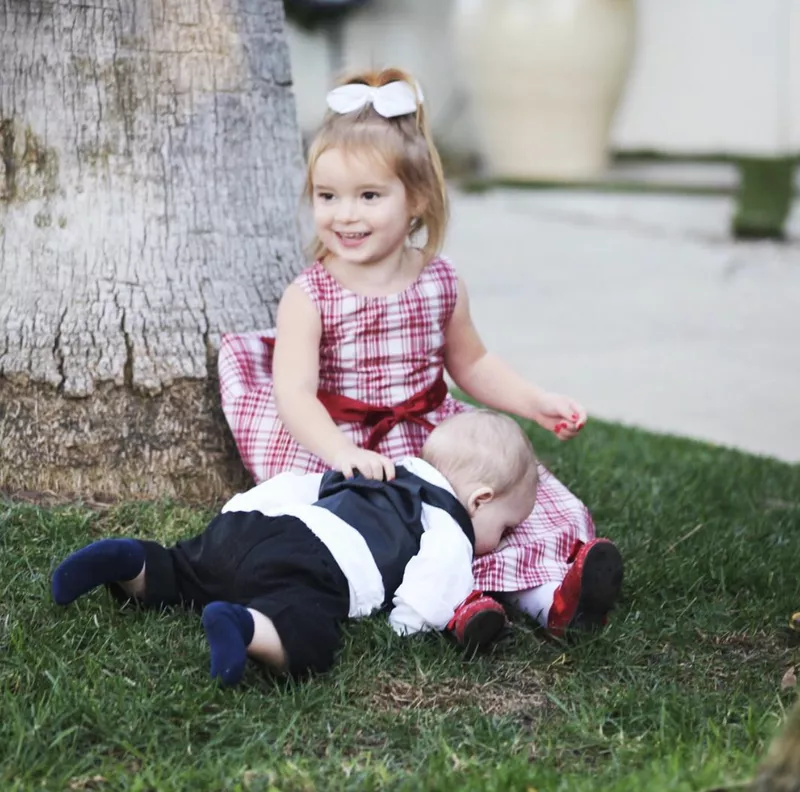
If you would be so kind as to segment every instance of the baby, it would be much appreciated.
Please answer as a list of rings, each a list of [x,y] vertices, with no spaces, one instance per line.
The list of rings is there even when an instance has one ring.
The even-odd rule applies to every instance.
[[[364,617],[381,608],[389,608],[389,623],[399,635],[446,628],[456,609],[473,591],[472,558],[495,549],[505,532],[521,522],[533,510],[538,482],[535,454],[523,430],[509,417],[483,410],[454,415],[433,429],[419,456],[398,460],[395,479],[387,482],[331,471],[321,474],[282,473],[244,493],[234,496],[201,534],[168,548],[146,539],[115,538],[99,540],[70,555],[54,571],[51,590],[56,603],[64,606],[104,583],[119,600],[133,599],[145,606],[203,607],[202,622],[210,646],[210,674],[226,685],[236,685],[243,676],[247,657],[295,677],[330,669],[340,644],[340,625],[345,619]]]

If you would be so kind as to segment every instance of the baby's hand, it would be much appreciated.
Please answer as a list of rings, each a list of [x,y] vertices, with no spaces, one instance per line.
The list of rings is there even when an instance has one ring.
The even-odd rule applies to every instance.
[[[545,392],[539,400],[537,413],[535,419],[542,427],[555,433],[560,439],[565,440],[573,438],[585,425],[587,418],[586,411],[580,404],[569,397],[560,394]]]
[[[334,459],[333,468],[340,471],[349,479],[354,475],[355,468],[366,478],[378,480],[392,480],[395,476],[395,469],[391,460],[386,457],[369,450],[363,449],[356,446],[352,446],[338,453]]]

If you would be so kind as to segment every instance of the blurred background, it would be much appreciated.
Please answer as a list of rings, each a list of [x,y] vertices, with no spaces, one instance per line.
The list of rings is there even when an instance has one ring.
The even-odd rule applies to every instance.
[[[285,0],[298,117],[305,137],[311,136],[325,109],[324,95],[338,74],[349,69],[393,65],[410,70],[422,84],[434,132],[452,187],[453,217],[446,249],[470,285],[476,318],[487,343],[544,386],[569,392],[602,417],[800,461],[800,216],[800,0],[317,0]]]

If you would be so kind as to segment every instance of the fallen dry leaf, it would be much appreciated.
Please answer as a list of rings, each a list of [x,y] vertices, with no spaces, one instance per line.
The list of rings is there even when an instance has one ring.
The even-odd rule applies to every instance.
[[[69,783],[68,786],[70,790],[90,790],[97,789],[101,786],[106,783],[107,779],[101,775],[73,778]]]
[[[790,667],[784,674],[781,681],[781,690],[788,690],[794,688],[797,684],[797,679],[794,667]]]

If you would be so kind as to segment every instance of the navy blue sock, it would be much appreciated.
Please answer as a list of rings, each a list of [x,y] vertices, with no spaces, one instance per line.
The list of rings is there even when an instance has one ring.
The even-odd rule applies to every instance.
[[[141,572],[145,562],[145,551],[143,546],[138,540],[123,538],[99,540],[68,556],[56,569],[53,574],[51,584],[52,595],[57,604],[66,605],[100,585],[114,582],[132,580]]]
[[[252,640],[254,632],[254,619],[246,608],[240,605],[219,601],[208,604],[203,610],[202,621],[210,647],[211,657],[210,671],[212,678],[219,678],[224,685],[231,686],[240,682],[244,672],[247,656],[247,648]]]

